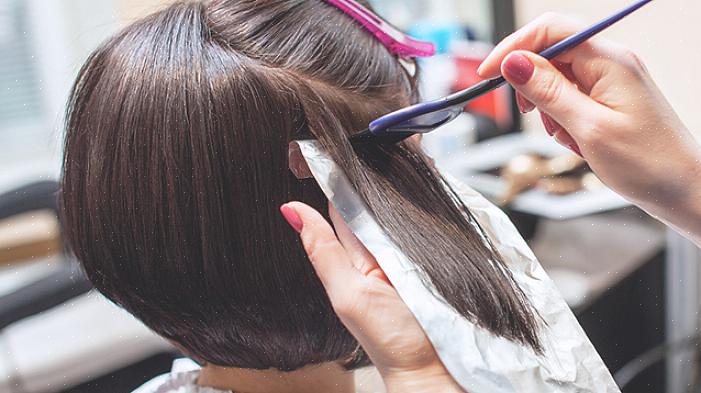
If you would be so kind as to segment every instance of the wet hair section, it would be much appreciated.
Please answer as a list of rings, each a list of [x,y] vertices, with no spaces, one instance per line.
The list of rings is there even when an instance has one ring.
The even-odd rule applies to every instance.
[[[500,257],[485,237],[466,206],[453,196],[439,175],[411,140],[395,146],[365,146],[355,151],[347,137],[376,117],[416,100],[416,82],[387,50],[353,20],[320,0],[218,0],[176,3],[129,26],[95,51],[81,69],[68,104],[64,166],[60,201],[65,238],[99,291],[199,360],[221,366],[288,371],[328,361],[340,361],[350,370],[370,363],[366,355],[336,317],[296,235],[277,212],[280,204],[299,199],[325,213],[327,201],[313,180],[298,180],[288,168],[288,142],[301,138],[316,137],[349,178],[385,231],[425,273],[426,279],[457,311],[494,334],[540,349],[537,318]]]

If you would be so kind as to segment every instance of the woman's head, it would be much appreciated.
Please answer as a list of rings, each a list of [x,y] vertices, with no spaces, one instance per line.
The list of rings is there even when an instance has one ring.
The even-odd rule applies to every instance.
[[[388,233],[426,273],[427,278],[458,311],[494,333],[538,348],[533,315],[492,247],[484,242],[468,210],[450,195],[435,172],[411,145],[353,149],[347,139],[348,134],[364,128],[371,119],[410,103],[416,97],[414,81],[392,54],[349,17],[320,0],[220,0],[178,3],[133,24],[95,50],[79,74],[68,108],[62,203],[66,237],[96,287],[158,332],[201,360],[223,366],[293,370],[315,362],[342,361],[349,369],[367,363],[367,358],[335,316],[297,238],[277,212],[281,203],[299,199],[323,211],[327,202],[313,180],[298,181],[288,169],[288,143],[293,139],[315,137],[329,150]]]
[[[95,51],[80,72],[69,107],[62,198],[67,238],[95,286],[158,332],[200,358],[220,365],[291,370],[312,363],[335,360],[365,363],[364,357],[336,317],[295,235],[279,215],[278,206],[290,200],[303,200],[324,211],[327,202],[313,180],[299,181],[288,170],[287,149],[289,141],[304,136],[306,120],[300,103],[301,87],[326,94],[330,107],[316,110],[338,111],[339,103],[349,103],[343,122],[360,127],[376,116],[408,102],[413,86],[396,59],[346,15],[321,1],[295,0],[179,2],[128,27]]]

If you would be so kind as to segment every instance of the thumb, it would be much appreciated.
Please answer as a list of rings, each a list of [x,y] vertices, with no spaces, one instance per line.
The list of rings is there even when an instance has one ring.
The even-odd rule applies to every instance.
[[[583,93],[552,64],[546,59],[536,54],[525,51],[516,51],[507,56],[502,64],[502,74],[513,87],[525,98],[542,111],[546,113],[571,132],[578,130],[577,123],[582,120],[589,118],[598,110],[600,105]]]

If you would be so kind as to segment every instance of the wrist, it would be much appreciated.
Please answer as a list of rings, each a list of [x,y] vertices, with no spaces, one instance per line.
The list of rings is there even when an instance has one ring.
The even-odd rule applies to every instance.
[[[465,392],[457,383],[447,371],[441,363],[435,365],[413,370],[392,370],[386,371],[380,370],[388,393],[405,393],[409,392],[416,393],[463,393]]]
[[[668,220],[671,226],[681,234],[701,247],[701,161],[698,161],[694,169],[689,174],[688,180],[681,180],[689,183],[683,201],[677,206],[673,206],[669,213],[671,217]]]
[[[694,159],[690,159],[685,162],[677,161],[679,165],[672,171],[676,176],[667,174],[667,181],[659,182],[657,186],[665,190],[653,194],[655,198],[639,205],[646,211],[678,232],[701,246],[701,153]],[[664,192],[668,189],[672,192]]]

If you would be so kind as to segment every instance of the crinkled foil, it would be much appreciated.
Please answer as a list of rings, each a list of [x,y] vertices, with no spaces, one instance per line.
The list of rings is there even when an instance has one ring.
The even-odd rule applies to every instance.
[[[352,231],[374,256],[402,298],[423,328],[445,366],[457,382],[470,393],[525,392],[620,392],[611,375],[555,286],[506,215],[475,191],[447,176],[447,180],[479,221],[508,265],[515,279],[545,322],[540,334],[546,352],[542,355],[536,354],[529,348],[496,336],[472,323],[460,315],[439,295],[423,284],[419,270],[397,246],[386,236],[340,169],[322,150],[316,141],[299,141],[297,144],[311,172],[323,191],[348,224]]]

